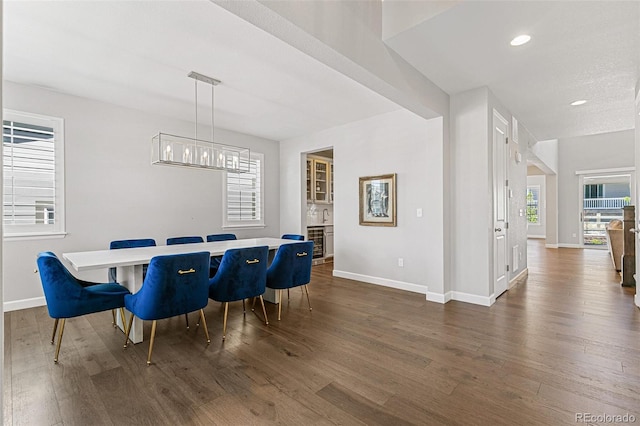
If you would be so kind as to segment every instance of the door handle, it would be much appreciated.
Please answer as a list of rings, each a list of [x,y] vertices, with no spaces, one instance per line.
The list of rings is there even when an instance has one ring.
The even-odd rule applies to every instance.
[[[630,231],[628,232],[639,233],[640,233],[640,229],[632,228],[628,230]]]
[[[494,231],[497,232],[501,232],[502,230],[502,228],[495,228]]]

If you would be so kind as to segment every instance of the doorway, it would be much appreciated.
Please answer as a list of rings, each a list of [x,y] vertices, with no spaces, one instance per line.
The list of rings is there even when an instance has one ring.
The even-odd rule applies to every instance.
[[[306,153],[306,178],[303,184],[303,190],[306,195],[306,225],[307,239],[314,241],[313,264],[333,263],[334,254],[334,160],[332,147],[320,150]]]
[[[579,187],[580,201],[579,211],[580,215],[580,244],[586,248],[599,248],[606,249],[608,244],[607,227],[612,220],[623,220],[623,207],[633,204],[631,198],[634,179],[633,172],[619,173],[611,172],[609,173],[591,173],[581,174]]]

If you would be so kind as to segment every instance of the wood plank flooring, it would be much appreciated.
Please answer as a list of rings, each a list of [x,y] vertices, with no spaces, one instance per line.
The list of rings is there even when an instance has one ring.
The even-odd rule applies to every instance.
[[[54,364],[50,338],[53,322],[43,307],[5,313],[4,419],[7,425],[325,425],[543,425],[576,424],[576,413],[633,415],[640,424],[640,310],[632,304],[635,289],[622,288],[606,251],[544,248],[543,240],[529,242],[529,275],[488,308],[454,301],[444,305],[425,301],[422,295],[331,277],[332,264],[314,266],[310,291],[313,312],[308,311],[304,295],[296,288],[283,306],[282,321],[277,321],[276,305],[268,305],[269,327],[250,311],[243,317],[240,302],[230,306],[227,340],[222,343],[222,306],[211,301],[205,311],[212,340],[207,347],[202,329],[195,328],[196,314],[191,315],[192,328],[186,331],[183,316],[159,322],[152,366],[146,367],[147,342],[123,350],[123,334],[111,326],[111,314],[106,312],[68,320],[58,365]],[[149,334],[150,324],[145,324],[145,336]]]

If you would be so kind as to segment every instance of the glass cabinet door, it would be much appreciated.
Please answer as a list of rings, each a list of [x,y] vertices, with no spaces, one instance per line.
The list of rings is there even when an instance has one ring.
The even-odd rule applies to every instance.
[[[315,201],[321,203],[329,203],[329,163],[326,161],[314,159],[313,164],[314,162],[314,167]]]
[[[315,200],[314,199],[312,191],[312,184],[313,186],[312,177],[312,166],[313,160],[307,158],[306,163],[306,194],[307,202],[311,202]]]

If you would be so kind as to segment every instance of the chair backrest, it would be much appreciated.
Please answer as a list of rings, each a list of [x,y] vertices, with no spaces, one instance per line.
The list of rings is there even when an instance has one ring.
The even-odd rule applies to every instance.
[[[275,289],[281,289],[294,287],[310,283],[313,249],[314,241],[307,241],[281,245],[278,249],[274,258],[267,272],[267,287]]]
[[[283,234],[281,238],[282,239],[288,239],[293,240],[304,241],[304,237],[303,235],[295,234]]]
[[[106,288],[114,284],[100,284],[84,282],[74,277],[53,252],[43,252],[38,254],[37,263],[50,317],[55,318],[69,318],[114,308],[124,306],[124,294],[129,292],[122,286],[122,291],[115,293],[112,288]],[[88,291],[85,286],[91,287]]]
[[[37,259],[38,269],[47,303],[49,314],[52,318],[65,318],[76,315],[73,312],[73,302],[79,300],[82,296],[82,287],[60,261],[54,253],[50,252],[43,252],[38,254]]]
[[[130,248],[147,247],[156,246],[156,241],[153,239],[129,239],[127,240],[121,240],[111,241],[110,245],[110,249],[119,249]]]
[[[166,243],[168,245],[187,244],[196,243],[200,243],[205,242],[203,238],[199,236],[187,236],[185,237],[177,237],[167,238]]]
[[[111,241],[110,245],[110,249],[119,249],[132,248],[147,247],[156,246],[156,241],[153,239],[129,239],[127,240],[121,240]],[[113,267],[108,269],[108,277],[110,282],[117,282],[117,269]]]
[[[210,281],[210,285],[209,296],[216,301],[225,302],[240,300],[261,295],[265,292],[266,286],[266,276],[268,257],[268,246],[253,247],[234,249],[228,249],[223,256],[220,266],[216,274]]]
[[[195,311],[203,308],[208,304],[209,272],[210,255],[208,251],[191,253],[159,256],[152,257],[141,289],[128,300],[127,304],[135,308],[135,315],[144,320],[163,319]]]
[[[224,241],[233,240],[237,240],[237,238],[235,234],[228,233],[226,234],[215,234],[207,235],[206,240],[208,241],[206,242]]]

